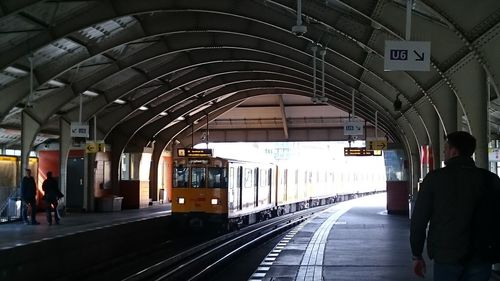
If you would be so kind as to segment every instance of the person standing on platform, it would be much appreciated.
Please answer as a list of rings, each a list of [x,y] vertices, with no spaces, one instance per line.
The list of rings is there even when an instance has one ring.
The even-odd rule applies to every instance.
[[[410,241],[413,258],[413,271],[417,276],[424,277],[426,270],[426,265],[422,256],[425,240],[427,236],[427,252],[429,257],[434,260],[434,281],[488,281],[491,275],[492,261],[485,258],[479,244],[484,236],[479,231],[478,225],[486,225],[489,231],[491,225],[495,223],[487,218],[487,212],[479,214],[478,210],[482,208],[487,200],[495,200],[496,204],[500,204],[499,199],[484,199],[489,197],[494,198],[491,194],[500,192],[500,180],[497,175],[486,170],[477,167],[472,157],[476,147],[476,139],[467,132],[457,131],[447,135],[444,150],[445,167],[431,172],[425,177],[418,194],[411,220],[410,235]],[[427,233],[428,222],[429,228]]]
[[[31,208],[31,225],[37,225],[40,223],[36,221],[36,184],[30,169],[25,169],[26,174],[23,178],[20,186],[22,203],[21,216],[25,224],[29,224],[28,215],[28,209]]]
[[[52,225],[52,210],[54,211],[54,215],[55,223],[58,224],[60,223],[60,217],[58,213],[58,200],[64,196],[59,190],[58,183],[54,177],[53,179],[52,172],[47,172],[47,176],[46,180],[42,183],[42,188],[45,193],[44,197],[46,204],[47,222],[48,220],[49,225]]]

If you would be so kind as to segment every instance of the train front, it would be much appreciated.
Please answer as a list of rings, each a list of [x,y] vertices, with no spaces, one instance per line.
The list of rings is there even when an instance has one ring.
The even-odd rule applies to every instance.
[[[172,215],[173,219],[184,227],[192,229],[227,229],[228,214],[227,161],[220,158],[212,157],[212,151],[209,149],[186,149],[182,148],[177,150],[177,157],[174,158],[174,162],[172,192]]]

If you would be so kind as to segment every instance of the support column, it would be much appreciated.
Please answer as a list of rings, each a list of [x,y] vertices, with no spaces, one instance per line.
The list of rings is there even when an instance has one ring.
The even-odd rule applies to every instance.
[[[67,164],[69,152],[72,144],[71,143],[70,128],[70,123],[62,118],[59,119],[60,142],[59,147],[60,151],[59,158],[60,156],[59,163],[59,173],[60,177],[59,181],[60,185],[60,189],[63,194],[67,194]],[[63,197],[64,202],[67,197]]]
[[[95,179],[96,159],[96,154],[92,153],[93,154],[86,153],[84,159],[84,190],[85,188],[83,205],[85,209],[91,212],[95,211],[95,200],[94,187]]]
[[[482,78],[483,84],[482,91],[475,94],[477,102],[474,108],[475,109],[468,113],[471,117],[469,121],[472,129],[472,132],[477,142],[475,156],[475,161],[477,166],[483,168],[488,169],[489,164],[488,161],[489,125],[488,120],[489,120],[488,99],[487,89],[488,85],[486,75],[483,70],[482,74]]]
[[[21,119],[22,124],[21,137],[21,172],[28,167],[28,160],[29,154],[31,150],[32,144],[38,132],[40,126],[38,122],[29,114],[23,109]],[[23,172],[18,174],[23,175]],[[22,175],[19,179],[20,180],[22,179]]]
[[[440,167],[441,155],[440,150],[441,144],[440,146],[441,141],[440,134],[440,128],[441,126],[437,113],[434,111],[432,115],[432,125],[429,125],[429,132],[431,141],[430,146],[431,146],[433,159],[432,163],[430,163],[431,167],[430,166],[430,171],[434,170]]]

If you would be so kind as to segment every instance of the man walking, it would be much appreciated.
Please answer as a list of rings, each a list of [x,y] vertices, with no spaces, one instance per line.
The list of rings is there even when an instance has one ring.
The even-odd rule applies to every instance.
[[[410,240],[413,257],[413,270],[417,276],[424,277],[426,266],[422,254],[426,237],[428,256],[434,260],[434,281],[488,281],[491,275],[492,262],[483,256],[479,243],[478,225],[487,225],[492,223],[484,214],[478,215],[479,207],[485,205],[485,198],[492,197],[492,193],[497,193],[500,189],[500,179],[494,174],[488,171],[477,167],[472,157],[476,147],[476,139],[467,132],[459,131],[448,135],[444,150],[445,167],[431,172],[426,176],[419,191],[411,221]],[[426,232],[428,223],[429,227],[428,234]]]
[[[31,206],[31,225],[36,225],[40,224],[36,220],[36,184],[34,179],[31,175],[31,169],[25,169],[26,174],[23,178],[21,184],[21,198],[23,202],[21,212],[21,216],[25,224],[29,224],[28,215],[28,210]]]

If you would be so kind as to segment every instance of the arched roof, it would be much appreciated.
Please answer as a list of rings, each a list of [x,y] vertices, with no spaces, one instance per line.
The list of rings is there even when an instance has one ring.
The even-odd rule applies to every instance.
[[[6,146],[18,145],[22,110],[38,123],[35,144],[58,135],[58,120],[75,121],[97,117],[99,136],[124,146],[130,143],[141,146],[159,138],[167,142],[195,121],[202,120],[210,113],[212,121],[229,110],[239,110],[247,120],[239,125],[235,121],[232,127],[246,127],[274,102],[268,97],[275,94],[274,104],[277,110],[290,106],[302,106],[301,110],[289,110],[286,118],[297,121],[296,126],[307,127],[323,114],[325,118],[344,117],[351,111],[351,97],[354,90],[357,116],[373,124],[378,111],[378,126],[390,140],[412,146],[429,143],[438,136],[439,126],[446,131],[458,125],[473,130],[480,122],[474,100],[490,92],[489,121],[494,132],[498,130],[500,105],[497,100],[500,68],[500,2],[496,0],[469,1],[465,0],[416,1],[413,6],[412,27],[412,40],[432,42],[431,70],[427,72],[384,71],[384,41],[405,39],[405,0],[304,0],[302,4],[302,19],[307,27],[307,33],[297,36],[290,31],[296,23],[296,0],[271,0],[163,1],[153,0],[63,1],[5,0],[0,3],[0,142]],[[313,45],[325,51],[325,93],[328,105],[339,109],[332,111],[325,106],[312,104]],[[396,111],[392,105],[397,96],[402,102],[402,108]],[[292,112],[314,112],[313,116],[294,116]],[[320,71],[321,56],[318,51],[317,62]],[[256,110],[241,110],[241,104]],[[83,101],[82,113],[79,107],[81,97]],[[33,81],[29,72],[33,65]],[[318,91],[322,80],[318,77]]]

